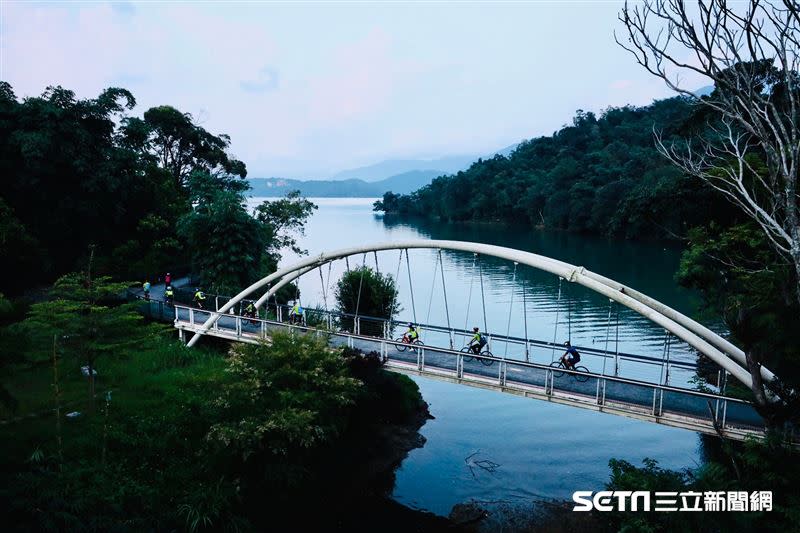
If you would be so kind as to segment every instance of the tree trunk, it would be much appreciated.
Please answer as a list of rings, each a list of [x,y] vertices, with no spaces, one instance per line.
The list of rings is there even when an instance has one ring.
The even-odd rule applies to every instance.
[[[748,369],[752,379],[752,383],[751,390],[753,393],[757,410],[764,418],[767,425],[770,429],[774,428],[775,419],[773,409],[767,398],[761,372],[762,365],[759,356],[754,353],[752,348],[745,349],[745,355]]]

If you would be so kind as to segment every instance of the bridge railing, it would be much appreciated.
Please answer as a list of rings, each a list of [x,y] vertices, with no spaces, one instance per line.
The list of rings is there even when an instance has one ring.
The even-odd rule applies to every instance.
[[[584,357],[581,363],[592,369],[605,374],[620,375],[624,366],[626,376],[668,384],[672,383],[695,384],[703,389],[721,391],[724,377],[721,372],[717,372],[708,383],[698,374],[698,367],[696,363],[672,359],[666,361],[661,358],[618,351],[600,349],[587,346],[575,346]],[[398,339],[409,322],[413,322],[420,333],[420,338],[425,344],[442,347],[459,348],[467,344],[474,334],[470,330],[396,319],[388,320],[383,318],[360,314],[359,315],[315,308],[306,308],[304,320],[306,324],[355,333],[390,339]],[[549,364],[560,357],[565,349],[561,343],[490,333],[486,333],[488,348],[494,355],[502,355],[507,359],[530,361],[538,360]],[[268,304],[268,315],[280,321],[286,321],[292,306]]]
[[[698,375],[698,364],[674,359],[666,361],[656,357],[629,353],[603,350],[587,346],[575,346],[583,357],[580,363],[603,375],[620,375],[624,366],[626,376],[664,384],[679,383],[705,390],[721,392],[724,386],[724,377],[719,370],[715,376],[717,382],[705,380]],[[407,321],[386,319],[367,315],[359,315],[315,308],[304,308],[303,324],[331,331],[344,331],[355,334],[390,339],[400,338],[397,329],[404,330]],[[563,345],[547,341],[487,333],[488,349],[495,355],[502,355],[503,359],[510,360],[551,362],[559,359],[564,350]],[[415,323],[425,344],[441,347],[459,348],[467,344],[473,333],[467,330],[422,323]],[[263,312],[267,318],[282,322],[289,321],[291,306],[282,304],[268,303]],[[168,305],[151,299],[150,316],[164,321],[168,315]],[[228,302],[228,297],[210,296],[206,301],[216,310]],[[229,315],[234,316],[242,313],[241,305],[237,305]]]
[[[706,392],[594,372],[581,372],[554,368],[548,364],[496,357],[476,356],[447,348],[426,346],[413,347],[395,340],[333,329],[327,330],[302,324],[288,324],[275,320],[246,318],[233,314],[222,314],[213,327],[212,334],[221,334],[242,340],[265,339],[270,331],[288,328],[292,331],[328,335],[336,343],[375,351],[387,362],[395,366],[429,374],[440,374],[454,380],[463,380],[505,389],[522,394],[538,394],[567,402],[576,402],[602,410],[621,410],[630,416],[661,419],[683,420],[684,426],[707,432],[715,426],[722,431],[763,432],[764,422],[749,402],[713,392]],[[189,329],[198,328],[209,317],[209,312],[178,305],[174,314],[176,325],[188,325]]]

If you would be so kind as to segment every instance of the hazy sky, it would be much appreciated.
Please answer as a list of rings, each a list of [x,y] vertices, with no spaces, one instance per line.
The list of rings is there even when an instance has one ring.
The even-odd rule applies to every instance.
[[[136,115],[154,105],[169,104],[193,115],[210,131],[232,136],[232,152],[246,163],[251,176],[326,177],[338,171],[393,158],[429,158],[460,154],[487,154],[523,139],[550,134],[571,119],[576,109],[598,111],[610,105],[642,104],[671,95],[662,83],[645,73],[613,40],[613,29],[621,30],[616,16],[623,2],[527,2],[523,3],[393,2],[357,3],[313,2],[92,2],[33,3],[2,0],[0,78],[11,83],[18,97],[39,95],[46,86],[59,84],[76,92],[79,97],[93,97],[109,85],[129,88],[137,99]]]

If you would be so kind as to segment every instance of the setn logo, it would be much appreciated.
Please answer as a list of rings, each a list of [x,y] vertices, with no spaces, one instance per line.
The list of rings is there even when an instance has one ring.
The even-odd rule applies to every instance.
[[[592,491],[575,491],[573,495],[573,500],[576,504],[572,511],[591,511],[595,509],[599,511],[611,511],[615,510],[622,511],[650,511],[650,491],[599,491],[595,493]]]

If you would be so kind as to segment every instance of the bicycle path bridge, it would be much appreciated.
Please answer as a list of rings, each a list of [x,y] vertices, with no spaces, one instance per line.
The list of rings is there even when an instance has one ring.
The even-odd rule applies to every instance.
[[[267,342],[271,333],[281,330],[327,336],[331,343],[379,353],[387,370],[504,392],[739,440],[765,435],[765,423],[751,403],[725,394],[725,385],[730,375],[750,388],[751,379],[742,350],[697,322],[631,288],[580,267],[524,251],[483,244],[458,241],[422,240],[386,243],[343,249],[307,258],[263,278],[232,298],[211,296],[207,301],[214,310],[203,310],[184,305],[165,306],[162,301],[150,300],[148,313],[171,319],[182,338],[191,347],[204,335],[245,343]],[[378,251],[399,251],[397,275],[405,257],[411,287],[410,249],[432,249],[438,252],[437,267],[441,264],[442,250],[473,253],[473,265],[484,255],[514,262],[514,277],[519,264],[557,275],[560,281],[580,284],[644,316],[665,330],[664,350],[661,358],[609,350],[607,324],[605,350],[577,346],[586,364],[602,371],[566,371],[550,366],[564,351],[559,342],[534,339],[525,337],[516,337],[488,332],[489,347],[505,346],[504,357],[488,354],[476,356],[453,348],[472,333],[451,326],[443,265],[440,271],[448,325],[419,324],[424,330],[435,333],[438,340],[416,348],[392,338],[396,326],[406,322],[359,315],[360,289],[354,315],[327,310],[327,299],[322,267],[342,259],[349,265],[349,257],[360,256],[364,265],[368,254],[373,255],[378,271]],[[318,268],[326,309],[307,310],[302,324],[286,324],[287,306],[269,302],[281,287]],[[684,342],[720,366],[716,384],[674,384],[669,381],[677,373],[697,375],[697,363],[669,359],[672,339]],[[659,370],[657,380],[621,375],[622,362],[626,367],[643,366]],[[247,318],[240,315],[243,303],[255,299],[256,308],[266,309],[265,318]],[[760,370],[765,381],[776,378],[766,367]],[[480,269],[481,298],[483,302],[483,277]],[[412,288],[412,311],[416,313]]]

